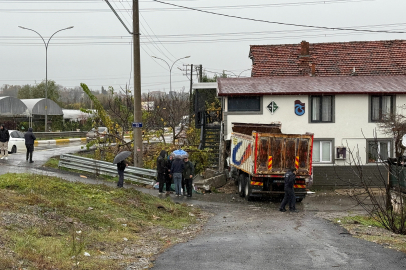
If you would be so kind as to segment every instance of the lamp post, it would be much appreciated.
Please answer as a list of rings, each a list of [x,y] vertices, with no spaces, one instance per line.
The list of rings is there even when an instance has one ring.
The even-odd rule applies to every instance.
[[[239,78],[241,74],[245,71],[251,70],[253,68],[251,68],[241,71],[239,75],[238,76]]]
[[[227,71],[233,73],[236,78],[239,78],[243,72],[253,69],[251,68],[247,69],[246,69],[240,72],[238,76],[233,72],[229,70],[225,70],[222,72]]]
[[[188,56],[180,58],[173,62],[174,63],[170,66],[168,62],[167,61],[163,59],[158,57],[152,56],[153,58],[161,60],[165,62],[168,66],[170,73],[170,91],[172,90],[171,85],[171,72],[173,67],[176,62],[182,59],[188,58],[191,56]]]
[[[72,26],[68,27],[57,31],[49,38],[47,42],[44,39],[38,32],[32,29],[26,28],[27,27],[18,26],[19,28],[27,30],[32,31],[39,35],[43,41],[45,46],[46,52],[46,79],[45,98],[45,132],[47,132],[47,118],[48,114],[47,105],[48,105],[47,98],[48,85],[47,76],[47,52],[49,43],[53,36],[57,33],[64,30],[72,29],[74,27]]]

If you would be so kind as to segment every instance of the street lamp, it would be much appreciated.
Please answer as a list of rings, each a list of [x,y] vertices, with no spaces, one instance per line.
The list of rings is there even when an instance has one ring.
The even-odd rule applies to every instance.
[[[240,72],[238,76],[233,72],[229,70],[223,70],[226,71],[233,73],[236,78],[239,78],[243,72],[250,70],[252,69],[250,68],[248,69],[246,69]]]
[[[173,62],[174,63],[170,66],[167,61],[166,61],[163,59],[158,57],[152,56],[153,58],[161,60],[165,62],[168,66],[170,73],[170,91],[172,90],[171,85],[171,72],[173,67],[176,62],[182,59],[188,58],[191,56],[188,56],[180,58]]]
[[[239,75],[238,76],[239,78],[241,74],[245,71],[251,70],[253,68],[251,68],[241,71]]]
[[[27,30],[32,31],[39,35],[43,41],[45,46],[46,52],[46,79],[45,98],[45,132],[47,132],[47,118],[48,114],[47,105],[48,105],[47,98],[48,85],[47,76],[47,52],[49,43],[53,36],[57,33],[64,30],[72,29],[74,27],[72,26],[68,27],[57,31],[49,38],[47,42],[45,42],[44,38],[36,31],[35,30],[20,26],[18,26],[19,28]]]

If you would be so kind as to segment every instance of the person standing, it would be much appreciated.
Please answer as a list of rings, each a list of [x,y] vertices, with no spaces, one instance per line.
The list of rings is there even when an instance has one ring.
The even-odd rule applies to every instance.
[[[118,184],[117,182],[117,187],[122,188],[124,183],[124,172],[125,168],[129,165],[125,162],[125,160],[120,161],[122,162],[117,163],[117,169],[119,177]]]
[[[28,162],[32,163],[34,162],[32,159],[34,148],[34,142],[36,139],[36,138],[32,131],[34,130],[31,128],[29,128],[27,132],[24,134],[26,149],[27,150],[26,155],[26,161],[31,160]]]
[[[4,124],[1,124],[0,127],[0,157],[3,153],[3,157],[2,155],[1,159],[8,159],[8,149],[9,135],[9,131],[6,129]]]
[[[182,173],[184,168],[184,164],[182,160],[178,157],[176,157],[171,166],[171,172],[174,182],[175,186],[175,190],[176,196],[181,196],[182,180]]]
[[[184,162],[183,177],[185,180],[186,187],[187,191],[187,197],[192,197],[192,187],[194,171],[194,167],[192,163],[192,162],[189,161],[188,157],[184,157]]]
[[[172,177],[171,172],[171,167],[173,160],[173,156],[171,155],[169,155],[167,161],[166,160],[165,172],[165,176],[166,194],[168,195],[170,194],[171,188]]]
[[[286,211],[285,207],[288,202],[289,204],[289,210],[292,212],[296,212],[295,203],[296,203],[296,199],[293,186],[294,187],[296,171],[296,168],[292,168],[285,174],[284,181],[285,181],[284,188],[285,194],[282,202],[279,209],[282,213]]]
[[[165,181],[165,168],[166,162],[165,160],[166,152],[165,150],[161,150],[160,154],[157,159],[157,169],[158,177],[157,179],[159,183],[159,193],[163,193],[163,188]]]

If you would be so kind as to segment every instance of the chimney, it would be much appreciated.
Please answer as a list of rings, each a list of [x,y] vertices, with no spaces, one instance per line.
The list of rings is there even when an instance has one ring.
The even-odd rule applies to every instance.
[[[310,54],[309,51],[309,42],[303,41],[301,43],[301,56],[308,56]]]
[[[313,63],[311,65],[311,76],[315,76],[315,73],[316,65],[317,64]]]

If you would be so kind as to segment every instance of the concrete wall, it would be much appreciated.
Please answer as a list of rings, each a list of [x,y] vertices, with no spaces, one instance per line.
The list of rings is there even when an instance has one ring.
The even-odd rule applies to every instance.
[[[358,172],[354,172],[355,168],[350,166],[313,166],[313,184],[312,189],[331,189],[348,188],[355,184],[355,185],[359,185],[361,182],[360,178],[356,176]],[[383,181],[387,180],[387,175],[388,173],[384,166],[371,165],[363,166],[363,177],[367,182],[369,186],[374,187],[383,187]]]

